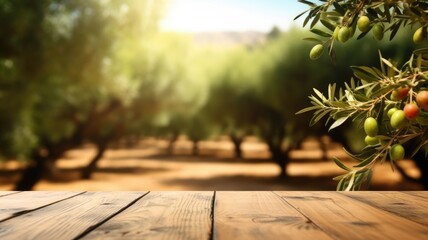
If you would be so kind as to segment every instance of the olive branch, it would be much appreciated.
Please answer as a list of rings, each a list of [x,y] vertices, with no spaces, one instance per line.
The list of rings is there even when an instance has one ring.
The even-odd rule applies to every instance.
[[[402,145],[411,142],[413,153],[406,155],[411,158],[419,151],[423,150],[428,153],[428,106],[423,106],[421,110],[413,103],[419,92],[428,90],[428,49],[422,48],[416,50],[407,62],[399,69],[390,61],[380,56],[380,69],[374,67],[360,66],[351,67],[355,78],[344,84],[344,88],[337,89],[336,84],[330,84],[326,96],[316,89],[314,94],[309,97],[312,106],[301,110],[297,114],[314,111],[310,124],[313,125],[327,116],[326,125],[330,125],[329,130],[339,127],[349,119],[361,125],[369,119],[374,130],[365,130],[367,134],[366,141],[368,145],[358,154],[347,152],[350,157],[358,162],[350,168],[338,159],[334,158],[335,163],[348,173],[333,178],[339,182],[336,190],[359,190],[364,183],[370,182],[373,169],[378,162],[382,163],[386,160],[390,160],[391,166],[394,171],[396,161],[404,157],[404,149]],[[383,39],[385,33],[390,32],[389,40],[393,39],[401,28],[407,26],[418,27],[413,36],[413,41],[418,44],[428,39],[428,1],[424,0],[404,1],[394,1],[334,0],[322,1],[318,4],[305,0],[298,1],[310,6],[308,10],[298,15],[295,19],[307,14],[303,24],[304,28],[309,23],[310,31],[320,38],[307,38],[303,39],[317,43],[310,52],[310,59],[318,59],[322,54],[326,45],[331,59],[335,61],[334,43],[338,41],[343,43],[352,38],[358,28],[360,33],[356,39],[363,39],[370,31],[377,40]],[[413,104],[417,112],[411,117],[406,115],[407,121],[403,109]],[[400,88],[405,90],[403,96],[397,96]]]
[[[345,82],[345,88],[337,89],[336,84],[329,84],[327,97],[315,88],[314,94],[309,97],[313,106],[308,107],[296,113],[297,114],[314,111],[310,124],[312,126],[327,116],[326,125],[330,124],[329,131],[340,126],[349,119],[360,124],[368,117],[374,116],[381,125],[380,133],[375,137],[380,141],[373,145],[369,145],[362,150],[360,154],[353,154],[347,151],[348,155],[358,163],[351,168],[347,166],[337,158],[334,158],[335,163],[347,173],[334,178],[339,181],[337,190],[359,190],[362,184],[370,181],[372,170],[377,162],[383,163],[387,159],[393,144],[404,144],[413,139],[418,138],[423,139],[410,156],[411,157],[423,147],[427,145],[427,130],[428,122],[424,117],[420,122],[416,121],[405,125],[397,129],[392,128],[389,123],[389,119],[385,112],[393,107],[401,107],[405,104],[405,100],[393,100],[389,98],[393,91],[401,86],[405,86],[411,89],[427,85],[428,78],[427,62],[423,60],[423,51],[419,51],[415,61],[414,55],[400,70],[392,63],[380,55],[381,68],[367,67],[352,67],[353,73],[357,80],[353,77],[349,84]],[[389,157],[393,171],[395,162]],[[423,116],[428,117],[428,113],[423,112]],[[413,67],[416,62],[417,66]]]

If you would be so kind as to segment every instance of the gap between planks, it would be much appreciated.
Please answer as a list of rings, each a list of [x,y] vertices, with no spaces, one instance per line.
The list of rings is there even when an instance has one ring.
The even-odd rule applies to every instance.
[[[428,228],[421,224],[384,210],[354,199],[343,194],[335,192],[275,192],[279,195],[293,206],[300,212],[304,214],[308,217],[315,223],[335,238],[344,239],[412,239],[418,240],[423,239],[428,235]],[[366,193],[360,193],[361,195],[366,194],[369,199],[370,195]]]
[[[209,240],[214,240],[215,238],[215,214],[216,196],[216,191],[214,191],[211,203],[211,211],[210,215],[211,223],[211,231],[209,236]]]
[[[104,220],[121,209],[135,199],[140,197],[147,192],[86,192],[63,201],[58,202],[34,211],[30,214],[24,214],[0,223],[0,239],[73,239],[80,235],[86,230]]]
[[[14,194],[20,193],[20,191],[0,191],[0,197],[6,196]]]
[[[213,195],[212,191],[193,191],[189,192],[152,192],[106,222],[84,236],[83,239],[115,239],[125,237],[125,238],[146,239],[210,239],[212,236],[212,215]]]
[[[7,206],[9,208],[0,209],[0,223],[5,221],[43,208],[57,203],[74,197],[86,192],[62,192],[40,191],[24,191],[22,192],[15,192],[11,194],[2,196],[0,199],[0,205]]]
[[[92,231],[108,221],[117,215],[124,211],[128,208],[133,205],[142,198],[150,193],[150,191],[148,191],[141,196],[132,201],[121,209],[115,213],[103,220],[98,223],[91,226],[79,235],[73,239],[81,239]]]

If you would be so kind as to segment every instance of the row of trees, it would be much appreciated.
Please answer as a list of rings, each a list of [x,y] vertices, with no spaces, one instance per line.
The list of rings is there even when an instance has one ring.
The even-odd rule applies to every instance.
[[[53,173],[55,162],[68,150],[90,141],[97,146],[97,153],[82,173],[82,177],[89,178],[97,163],[110,143],[127,137],[148,135],[167,136],[171,139],[171,147],[179,134],[186,134],[192,140],[197,151],[198,141],[217,135],[228,134],[235,145],[237,158],[242,156],[240,145],[246,135],[257,135],[267,143],[273,160],[280,167],[281,176],[287,176],[286,167],[290,160],[289,153],[309,135],[321,135],[326,133],[325,128],[308,129],[306,123],[311,115],[294,116],[296,112],[306,106],[306,98],[314,87],[322,89],[327,81],[340,83],[352,75],[347,66],[369,61],[375,64],[377,54],[374,49],[381,48],[384,55],[403,61],[409,50],[399,46],[410,46],[407,40],[399,36],[393,43],[384,46],[375,40],[362,44],[353,42],[345,49],[337,49],[338,56],[353,56],[333,65],[328,57],[324,55],[316,65],[301,53],[309,51],[312,44],[300,41],[306,34],[296,29],[281,34],[276,28],[269,34],[266,42],[251,46],[240,46],[235,48],[195,47],[190,37],[183,35],[157,32],[157,25],[165,4],[161,1],[66,1],[62,0],[26,1],[11,1],[0,2],[0,16],[4,25],[0,30],[4,37],[0,41],[0,152],[3,159],[24,159],[29,163],[16,187],[19,191],[31,189],[42,177]],[[346,144],[348,137],[345,131],[335,130],[333,138]]]
[[[125,135],[127,122],[138,115],[140,111],[130,111],[129,109],[143,109],[145,85],[153,84],[154,79],[146,76],[164,74],[157,66],[166,62],[157,52],[134,54],[134,51],[143,53],[147,49],[151,49],[141,39],[150,39],[156,30],[156,25],[162,9],[161,1],[120,1],[77,1],[45,0],[41,1],[1,1],[0,6],[0,15],[4,24],[1,30],[2,38],[0,44],[1,73],[0,104],[0,150],[4,159],[27,159],[30,163],[17,185],[16,189],[31,189],[43,174],[49,173],[56,160],[68,150],[88,141],[96,142],[101,156],[109,140]],[[160,94],[167,86],[155,93],[148,91],[152,94]]]
[[[352,73],[348,66],[370,61],[374,65],[377,61],[377,51],[378,47],[386,55],[401,63],[411,51],[412,45],[410,40],[401,35],[393,42],[388,45],[373,39],[365,43],[351,42],[349,48],[337,48],[338,57],[347,56],[334,65],[326,55],[315,64],[306,56],[300,53],[310,51],[312,44],[301,40],[308,36],[300,30],[294,29],[282,34],[273,34],[277,31],[273,28],[266,43],[251,49],[237,49],[232,56],[228,57],[228,61],[218,77],[212,82],[210,97],[207,103],[208,113],[212,113],[211,119],[215,119],[214,123],[221,124],[224,133],[228,133],[236,146],[238,157],[240,153],[239,145],[242,141],[242,137],[248,134],[256,134],[267,143],[272,156],[272,160],[279,165],[281,176],[287,177],[286,167],[290,160],[289,152],[299,146],[308,135],[322,136],[328,132],[321,124],[314,128],[308,128],[306,123],[313,117],[307,114],[297,116],[294,114],[307,105],[306,100],[313,88],[324,88],[326,82],[334,82],[342,86],[344,79],[350,78]],[[355,138],[358,127],[348,123],[348,128],[333,130],[330,134],[333,139],[342,143],[350,149],[356,151],[363,147],[362,141]]]

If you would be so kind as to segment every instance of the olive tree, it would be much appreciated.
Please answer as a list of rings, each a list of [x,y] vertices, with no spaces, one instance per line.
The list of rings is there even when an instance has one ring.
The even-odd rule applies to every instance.
[[[242,46],[224,51],[223,58],[219,57],[220,61],[216,65],[220,66],[216,73],[213,77],[210,85],[209,98],[206,107],[210,119],[217,123],[222,133],[229,136],[233,144],[236,158],[242,158],[242,151],[241,147],[244,137],[252,133],[256,125],[256,113],[255,104],[257,101],[257,90],[260,86],[260,66],[257,59],[254,55],[254,52]]]
[[[122,129],[120,113],[128,104],[134,78],[123,78],[128,69],[124,67],[112,71],[124,58],[120,50],[131,41],[140,40],[155,28],[149,20],[160,16],[150,17],[140,12],[149,12],[152,16],[161,10],[158,4],[151,5],[146,1],[136,1],[132,0],[119,2],[97,1],[47,1],[2,1],[0,5],[1,17],[4,23],[1,33],[8,38],[3,38],[0,43],[2,67],[1,94],[2,100],[0,104],[1,118],[0,140],[3,144],[0,150],[1,156],[7,159],[14,158],[27,159],[29,163],[16,187],[21,190],[31,189],[37,182],[66,151],[81,144],[85,141],[99,141],[112,138]]]

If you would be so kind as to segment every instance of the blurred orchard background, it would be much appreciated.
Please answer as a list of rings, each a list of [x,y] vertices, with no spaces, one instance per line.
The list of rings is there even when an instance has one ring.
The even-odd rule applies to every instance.
[[[119,0],[1,0],[0,6],[0,190],[242,190],[334,190],[336,183],[332,178],[344,172],[331,161],[334,155],[352,164],[342,147],[355,151],[363,147],[364,134],[360,126],[350,123],[329,133],[324,125],[309,127],[310,114],[294,115],[298,111],[310,105],[309,97],[315,88],[326,90],[328,83],[336,82],[340,86],[351,77],[350,65],[379,66],[379,48],[384,57],[399,63],[408,58],[414,48],[410,34],[402,33],[391,42],[377,41],[371,36],[362,41],[353,40],[345,46],[336,46],[338,60],[334,64],[326,54],[316,61],[311,61],[308,55],[313,43],[301,39],[312,36],[308,29],[302,29],[302,20],[293,21],[294,17],[306,10],[306,6],[296,1],[272,0]],[[422,190],[422,185],[407,180],[397,171],[393,173],[389,164],[376,166],[372,183],[368,189],[383,190]],[[403,160],[397,164],[409,175],[416,177],[421,174],[412,161]]]

